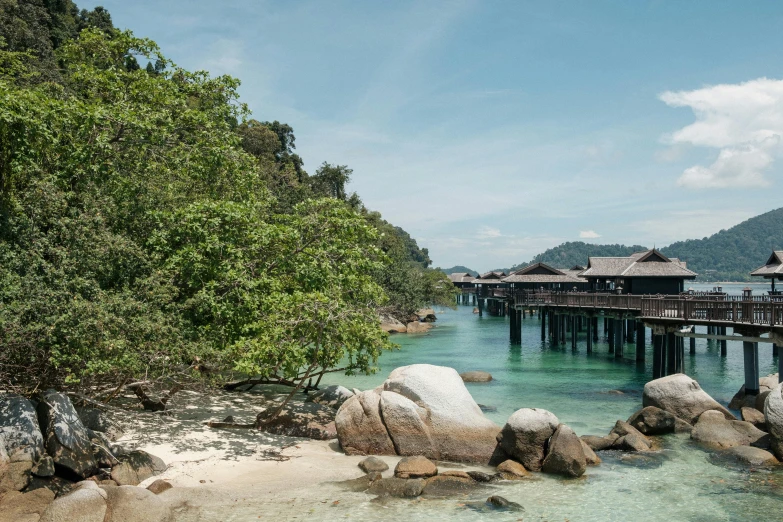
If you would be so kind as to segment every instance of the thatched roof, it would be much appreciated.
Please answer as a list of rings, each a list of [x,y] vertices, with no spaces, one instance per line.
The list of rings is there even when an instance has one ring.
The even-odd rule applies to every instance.
[[[585,282],[585,279],[580,279],[570,270],[555,269],[543,263],[537,263],[516,271],[502,280],[509,283],[529,283],[538,284],[553,283],[572,284]]]
[[[774,251],[765,265],[756,269],[751,272],[751,276],[770,278],[783,278],[783,251]]]
[[[452,283],[471,283],[477,278],[468,273],[453,273],[448,276]]]
[[[677,259],[669,259],[655,248],[644,252],[638,252],[626,257],[590,257],[587,269],[580,274],[585,278],[639,278],[662,277],[671,278],[694,279],[698,274],[686,268],[685,263]]]

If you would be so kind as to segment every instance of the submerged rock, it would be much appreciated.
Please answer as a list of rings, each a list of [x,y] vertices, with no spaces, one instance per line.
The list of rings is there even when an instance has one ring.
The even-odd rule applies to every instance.
[[[548,440],[555,432],[560,423],[557,417],[547,410],[531,408],[522,408],[511,415],[504,426],[499,436],[500,445],[504,452],[519,462],[523,464],[526,469],[533,471],[540,471],[545,455],[545,445]]]
[[[498,465],[496,469],[501,477],[506,480],[515,480],[530,477],[531,473],[521,464],[513,460],[509,459]]]
[[[612,445],[612,449],[616,449],[624,451],[649,451],[652,447],[652,441],[630,424],[624,421],[618,420],[609,436],[617,436]]]
[[[479,471],[468,471],[467,475],[477,482],[484,483],[488,483],[496,481],[497,477],[493,475]]]
[[[460,376],[464,382],[469,383],[480,383],[489,382],[493,380],[492,374],[482,371],[468,371],[460,374]]]
[[[394,477],[392,478],[384,478],[374,481],[370,486],[368,492],[375,495],[382,496],[388,496],[402,498],[414,498],[420,496],[424,488],[425,483],[423,479],[405,479]]]
[[[433,498],[440,498],[447,497],[469,493],[477,488],[478,484],[470,478],[466,478],[448,475],[438,475],[426,479],[422,493],[423,496]]]
[[[675,431],[676,421],[677,417],[671,413],[654,406],[648,406],[633,414],[626,422],[643,434],[648,435],[658,435],[672,433]]]
[[[744,445],[751,445],[759,447],[769,447],[769,435],[747,422],[735,420],[727,420],[721,411],[706,411],[699,418],[691,434],[692,439],[716,448],[729,448]]]
[[[657,379],[649,382],[645,385],[643,395],[643,407],[654,406],[669,412],[693,425],[701,414],[709,410],[719,411],[728,419],[736,419],[731,413],[700,388],[696,381],[684,374],[676,374]]]
[[[758,467],[769,467],[779,464],[778,459],[771,453],[763,449],[750,446],[737,446],[723,450],[715,454],[714,460],[721,462],[739,463],[745,466]]]

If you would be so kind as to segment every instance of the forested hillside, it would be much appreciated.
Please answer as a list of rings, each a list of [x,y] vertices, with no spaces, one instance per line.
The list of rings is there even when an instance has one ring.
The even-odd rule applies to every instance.
[[[783,250],[783,207],[747,220],[729,229],[720,231],[708,237],[678,242],[661,249],[664,254],[670,257],[678,257],[687,261],[689,268],[699,273],[699,280],[712,281],[750,281],[749,272],[765,263],[773,250]]]
[[[517,265],[511,268],[512,271],[533,264],[541,262],[556,268],[570,268],[577,265],[585,266],[589,257],[618,257],[627,256],[638,251],[644,250],[647,248],[639,245],[631,246],[626,246],[617,244],[611,245],[607,245],[591,244],[583,242],[567,242],[550,249],[534,257],[531,261]]]
[[[450,268],[444,269],[439,269],[448,275],[454,273],[468,273],[474,276],[478,276],[480,274],[476,271],[461,265],[457,265]]]
[[[0,389],[26,390],[74,386],[91,395],[139,378],[177,383],[194,377],[220,381],[237,374],[297,386],[338,366],[347,371],[372,371],[380,351],[392,345],[379,327],[378,311],[385,310],[406,318],[415,309],[429,303],[453,304],[453,288],[441,271],[430,268],[429,255],[409,235],[363,205],[359,196],[345,191],[353,171],[345,165],[324,163],[309,174],[296,150],[293,127],[270,118],[254,119],[237,95],[238,79],[184,70],[165,57],[154,42],[114,28],[107,10],[79,11],[71,0],[0,0]]]

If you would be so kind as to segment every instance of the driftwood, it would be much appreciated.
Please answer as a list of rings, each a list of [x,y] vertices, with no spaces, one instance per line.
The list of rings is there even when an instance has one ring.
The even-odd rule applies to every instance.
[[[133,391],[141,402],[144,409],[149,411],[158,412],[165,411],[167,404],[173,395],[184,388],[179,384],[175,384],[170,390],[166,392],[160,397],[152,395],[148,387],[146,382],[137,382],[126,385],[126,389]]]

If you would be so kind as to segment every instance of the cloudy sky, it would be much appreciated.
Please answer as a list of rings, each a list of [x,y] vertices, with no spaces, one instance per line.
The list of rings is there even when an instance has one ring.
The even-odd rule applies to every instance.
[[[663,246],[677,240],[703,237],[783,205],[780,193],[783,157],[783,4],[776,1],[535,1],[302,1],[108,0],[78,3],[81,7],[106,6],[116,25],[157,41],[167,56],[185,68],[234,75],[242,80],[241,94],[257,119],[286,121],[295,129],[297,150],[311,172],[323,161],[347,165],[355,170],[352,185],[366,203],[428,247],[435,264],[444,267],[460,264],[481,270],[516,264],[566,240]]]

